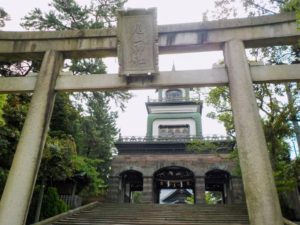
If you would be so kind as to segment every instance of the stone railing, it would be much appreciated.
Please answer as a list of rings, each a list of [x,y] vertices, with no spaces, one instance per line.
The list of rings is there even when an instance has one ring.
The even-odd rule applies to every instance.
[[[178,137],[172,136],[168,137],[150,136],[143,136],[145,137],[137,136],[121,136],[114,142],[119,143],[147,143],[151,142],[156,143],[162,143],[166,142],[167,143],[172,142],[172,143],[176,142],[180,143],[181,142],[187,143],[198,140],[201,141],[209,141],[214,142],[223,141],[221,142],[228,141],[234,141],[233,137],[227,136],[223,136],[213,135],[211,136],[186,136]]]

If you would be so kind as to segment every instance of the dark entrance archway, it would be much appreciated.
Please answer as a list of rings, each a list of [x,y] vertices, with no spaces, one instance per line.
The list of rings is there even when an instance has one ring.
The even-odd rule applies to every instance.
[[[125,171],[120,174],[121,178],[121,199],[122,199],[124,203],[132,203],[133,201],[133,193],[135,192],[139,192],[143,191],[143,174],[140,172],[133,170],[127,170],[129,171]]]
[[[212,203],[212,202],[216,204],[220,203],[221,204],[225,204],[229,203],[230,195],[230,184],[231,174],[226,171],[218,169],[213,169],[215,170],[208,171],[205,175],[205,190],[207,195],[208,193],[209,197],[205,199],[213,198],[215,199],[211,202],[208,203]]]
[[[165,167],[155,172],[153,178],[153,183],[154,203],[162,203],[167,204],[165,203],[173,204],[186,203],[186,197],[192,198],[194,203],[195,189],[195,178],[194,173],[190,170],[186,168],[177,166],[172,166],[168,167]]]

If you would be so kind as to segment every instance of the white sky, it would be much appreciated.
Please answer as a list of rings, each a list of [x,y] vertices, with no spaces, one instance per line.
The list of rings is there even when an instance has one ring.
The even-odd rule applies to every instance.
[[[158,24],[168,24],[194,22],[199,22],[202,18],[202,13],[214,7],[214,0],[187,0],[183,1],[167,0],[129,0],[124,7],[129,8],[146,8],[155,7],[157,8]],[[135,97],[131,99],[125,112],[120,114],[120,116],[117,122],[123,136],[132,136],[130,135],[143,136],[146,134],[146,124],[147,112],[144,104],[147,99],[147,96],[156,97],[154,90],[145,90],[141,91],[133,91]],[[210,52],[208,53],[199,53],[175,55],[164,55],[159,57],[159,67],[161,71],[171,70],[173,62],[175,65],[177,70],[186,70],[211,68],[212,64],[218,62],[222,57],[222,52]],[[0,6],[4,8],[11,16],[11,21],[8,22],[4,30],[21,30],[23,29],[19,26],[20,18],[24,17],[29,11],[36,7],[46,11],[50,0],[30,0],[26,1],[14,0],[0,0]],[[206,113],[211,110],[204,105],[203,114],[203,128],[204,134],[225,134],[224,127],[215,121],[205,118]],[[117,59],[109,59],[106,61],[108,64],[108,73],[117,73]],[[88,2],[87,0],[77,0],[81,3]]]

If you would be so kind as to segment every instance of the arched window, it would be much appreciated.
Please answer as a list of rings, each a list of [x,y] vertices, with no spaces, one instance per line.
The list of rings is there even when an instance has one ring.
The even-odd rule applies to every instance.
[[[178,101],[182,100],[183,96],[182,91],[178,89],[169,89],[171,90],[167,90],[166,93],[166,97],[167,101]]]

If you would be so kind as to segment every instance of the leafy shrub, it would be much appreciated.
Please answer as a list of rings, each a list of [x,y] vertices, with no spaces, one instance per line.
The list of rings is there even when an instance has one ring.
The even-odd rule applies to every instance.
[[[40,217],[40,221],[45,219],[56,215],[67,211],[68,207],[66,203],[60,199],[56,188],[52,187],[48,187],[45,191],[43,199]],[[41,189],[41,186],[37,186],[34,191],[34,193],[31,204],[27,220],[27,224],[32,224],[34,221],[38,200],[39,193]]]

